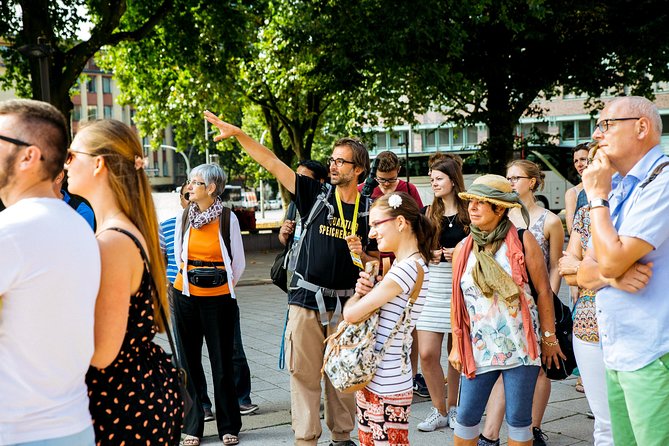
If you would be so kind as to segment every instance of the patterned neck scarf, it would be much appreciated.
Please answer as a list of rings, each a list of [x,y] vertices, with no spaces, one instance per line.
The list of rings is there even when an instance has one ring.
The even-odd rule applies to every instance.
[[[492,298],[495,292],[509,304],[516,302],[519,296],[520,290],[509,274],[497,263],[494,256],[501,246],[505,239],[512,225],[508,218],[504,218],[493,231],[488,233],[480,230],[477,226],[471,224],[470,227],[474,243],[472,251],[476,258],[476,262],[473,268],[472,273],[473,280],[482,292],[488,298]],[[490,244],[490,248],[486,250],[485,246]]]
[[[219,218],[222,213],[223,204],[219,197],[217,197],[212,205],[205,210],[201,212],[196,204],[192,203],[189,208],[188,215],[190,224],[193,228],[198,229],[214,220]]]

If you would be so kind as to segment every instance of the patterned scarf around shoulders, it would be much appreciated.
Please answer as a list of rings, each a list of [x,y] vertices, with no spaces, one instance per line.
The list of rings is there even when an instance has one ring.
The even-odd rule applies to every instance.
[[[223,204],[219,197],[217,197],[212,205],[208,208],[201,212],[196,204],[192,203],[189,208],[188,213],[189,223],[193,228],[198,229],[214,220],[219,218],[221,216],[223,208]]]

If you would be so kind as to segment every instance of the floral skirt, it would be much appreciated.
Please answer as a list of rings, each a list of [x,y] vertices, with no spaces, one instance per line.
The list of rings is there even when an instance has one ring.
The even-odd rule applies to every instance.
[[[413,396],[413,390],[397,394],[389,395],[378,395],[365,389],[356,392],[356,410],[359,440],[362,446],[377,446],[381,445],[396,446],[409,445],[408,433],[410,409]]]

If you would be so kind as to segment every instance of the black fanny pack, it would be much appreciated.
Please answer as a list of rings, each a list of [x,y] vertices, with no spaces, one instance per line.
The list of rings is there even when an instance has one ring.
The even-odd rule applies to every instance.
[[[227,284],[227,274],[225,270],[216,268],[216,267],[219,262],[206,262],[196,261],[190,262],[189,263],[195,266],[212,266],[210,267],[193,268],[187,272],[188,280],[191,284],[203,288],[215,288]]]

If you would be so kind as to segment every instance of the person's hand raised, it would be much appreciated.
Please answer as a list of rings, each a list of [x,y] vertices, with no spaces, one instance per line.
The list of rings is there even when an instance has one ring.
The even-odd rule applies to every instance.
[[[217,142],[227,138],[241,134],[242,132],[240,128],[226,122],[222,120],[212,112],[205,110],[204,113],[204,118],[219,130],[220,134],[214,137],[213,140]]]

